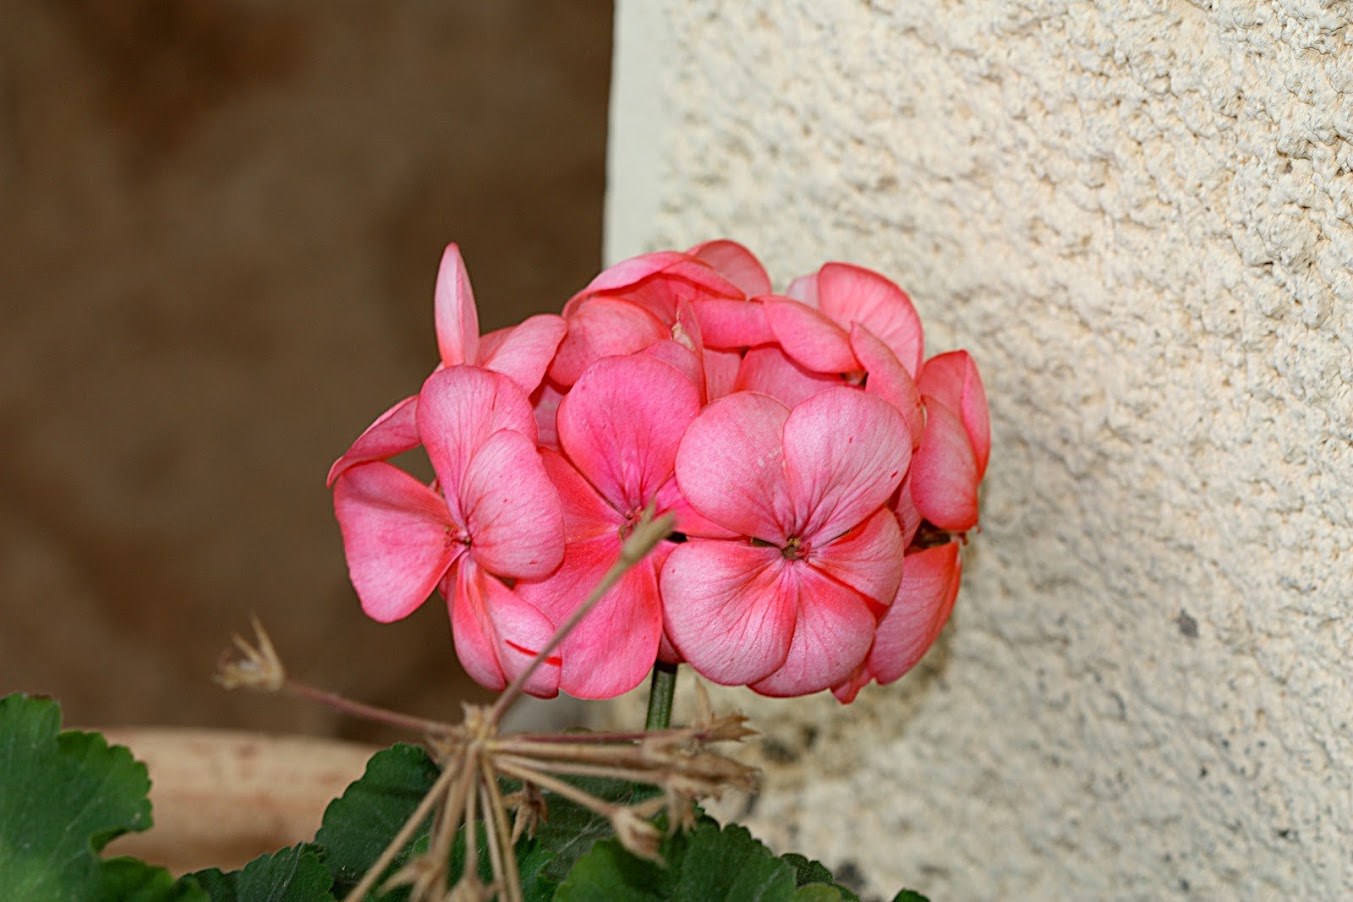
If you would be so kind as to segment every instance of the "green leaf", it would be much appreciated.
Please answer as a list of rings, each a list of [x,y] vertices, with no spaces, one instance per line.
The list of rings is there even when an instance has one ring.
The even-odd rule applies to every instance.
[[[907,889],[903,889],[893,898],[892,902],[929,902],[928,897],[916,891]]]
[[[743,902],[838,902],[858,899],[854,894],[832,882],[832,875],[823,865],[797,854],[778,858],[742,826],[732,825],[721,828],[715,820],[703,816],[691,832],[665,838],[660,850],[666,866],[648,862],[629,854],[616,839],[597,842],[589,853],[581,858],[558,888],[554,898],[560,902],[600,902],[611,899],[674,902]]]
[[[347,894],[376,861],[434,784],[439,774],[437,766],[422,748],[409,745],[397,745],[374,755],[368,763],[363,776],[349,786],[342,796],[329,804],[315,842],[326,850],[325,861],[338,894]],[[392,871],[402,865],[410,854],[407,848],[392,865]],[[411,845],[427,835],[428,826],[425,822],[415,835]],[[391,899],[407,896],[407,891],[388,894]]]
[[[556,794],[545,793],[548,816],[538,827],[534,839],[523,838],[517,842],[516,851],[524,898],[529,902],[543,902],[552,898],[556,887],[569,873],[579,859],[589,852],[598,841],[613,836],[613,830],[609,819],[601,817],[590,810]],[[595,777],[572,777],[569,782],[595,797],[608,803],[633,804],[656,796],[660,790],[649,785]]]
[[[843,899],[849,902],[859,902],[859,897],[852,891],[835,883],[833,875],[827,867],[820,862],[810,859],[798,853],[787,853],[780,858],[794,867],[796,871],[795,882],[799,889],[794,896],[794,900],[832,900]],[[824,884],[826,888],[825,893],[818,888]]]
[[[189,875],[205,888],[213,902],[334,902],[331,877],[316,847],[307,843],[256,858],[239,871],[223,873],[218,869],[210,869]]]
[[[625,850],[616,839],[597,841],[591,850],[580,858],[553,895],[555,902],[652,902],[671,898],[671,872],[664,867],[637,857]]]
[[[60,709],[55,702],[15,693],[0,700],[0,829],[0,895],[9,902],[88,898],[98,890],[103,867],[97,853],[115,836],[148,828],[151,822],[148,772],[124,747],[111,747],[99,734],[71,731],[60,733]]]
[[[101,869],[100,884],[90,897],[93,902],[210,902],[210,896],[197,881],[189,877],[176,881],[169,871],[130,857],[119,857],[104,862]]]
[[[680,864],[680,877],[675,888],[674,899],[681,900],[744,900],[752,902],[790,899],[796,887],[794,866],[776,858],[766,846],[751,836],[747,829],[738,825],[729,825],[720,830],[713,821],[705,821],[691,835],[686,854]]]

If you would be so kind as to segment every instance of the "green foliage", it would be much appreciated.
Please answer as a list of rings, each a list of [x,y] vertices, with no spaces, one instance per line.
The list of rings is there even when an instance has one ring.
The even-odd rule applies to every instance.
[[[858,899],[852,892],[833,883],[827,868],[800,855],[778,858],[744,828],[736,825],[721,827],[712,819],[703,816],[691,832],[667,837],[660,850],[664,863],[660,865],[633,857],[614,838],[596,843],[591,851],[577,862],[553,898],[559,902],[602,902],[608,900],[695,902],[726,900],[730,902],[822,902]]]
[[[328,806],[315,842],[326,850],[325,863],[332,877],[334,892],[341,896],[351,891],[383,852],[435,782],[439,771],[423,748],[409,745],[397,745],[377,753],[371,758],[363,775]],[[426,821],[415,834],[409,846],[426,840],[429,825]],[[389,870],[397,870],[409,857],[410,849],[406,847]],[[407,892],[387,894],[390,900],[406,897]]]
[[[437,780],[438,768],[423,749],[402,744],[375,754],[362,776],[328,807],[315,841],[265,855],[232,873],[211,869],[175,880],[167,871],[130,858],[101,859],[99,852],[115,836],[151,826],[147,772],[125,748],[110,747],[99,734],[60,730],[59,707],[50,701],[15,694],[0,701],[0,869],[0,899],[17,902],[63,899],[105,902],[330,902],[347,894],[383,852]],[[661,864],[634,857],[613,836],[609,820],[576,803],[546,792],[547,815],[533,837],[523,837],[515,846],[524,897],[529,902],[719,902],[838,902],[858,902],[857,895],[835,883],[826,866],[796,854],[777,857],[740,825],[722,826],[703,814],[692,831],[665,836],[660,848]],[[591,795],[610,804],[633,804],[656,796],[655,787],[597,778],[580,778],[570,781]],[[391,871],[427,848],[429,824],[423,823],[391,866]],[[453,871],[464,865],[464,829],[451,850]],[[367,896],[371,902],[399,902],[409,896],[403,887],[388,894]],[[904,889],[892,902],[925,902],[925,897]],[[488,866],[481,826],[479,867],[487,882]],[[504,794],[518,788],[504,780]]]
[[[0,897],[16,902],[90,898],[99,893],[103,881],[123,879],[124,866],[116,865],[106,879],[99,852],[114,837],[130,831],[141,831],[151,826],[147,770],[123,747],[110,747],[100,734],[60,730],[60,712],[56,702],[17,694],[0,699],[0,822]]]
[[[239,871],[223,873],[218,869],[209,869],[192,875],[207,891],[212,902],[333,902],[332,879],[317,847],[305,843],[256,858]]]

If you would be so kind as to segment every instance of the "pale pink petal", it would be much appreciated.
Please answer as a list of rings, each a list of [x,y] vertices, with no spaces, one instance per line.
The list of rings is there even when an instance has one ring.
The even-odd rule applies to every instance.
[[[699,391],[685,375],[659,360],[645,355],[604,358],[589,366],[560,405],[557,422],[561,448],[578,469],[621,514],[637,513],[672,475],[677,448],[688,425],[700,411]]]
[[[776,346],[765,346],[750,349],[742,359],[734,385],[734,391],[750,391],[770,395],[790,408],[827,388],[840,387],[843,383],[839,375],[812,373],[791,360]]]
[[[639,351],[653,343],[670,337],[670,328],[651,312],[629,301],[605,297],[592,297],[577,305],[568,317],[568,332],[561,343],[548,371],[550,377],[562,388],[570,387],[590,364],[603,357],[629,354]]]
[[[538,388],[567,330],[567,325],[561,317],[550,314],[540,314],[528,318],[516,326],[485,336],[480,348],[480,362],[483,367],[510,377],[528,396]]]
[[[655,509],[659,514],[672,513],[675,517],[674,531],[689,536],[709,538],[737,538],[740,534],[725,528],[702,515],[692,507],[680,490],[675,478],[663,485],[657,494],[655,501]]]
[[[327,475],[326,486],[332,486],[335,480],[348,468],[360,463],[387,459],[419,446],[416,418],[417,396],[412,396],[397,403],[382,414],[362,433],[345,454],[335,461]]]
[[[822,312],[847,329],[851,323],[860,322],[889,347],[911,376],[917,377],[922,362],[923,342],[921,322],[910,299],[902,289],[880,274],[851,264],[827,263],[818,272],[817,289]]]
[[[723,351],[706,348],[703,354],[703,367],[705,374],[705,402],[709,403],[725,396],[733,391],[742,361],[742,354],[735,350]]]
[[[473,454],[460,489],[460,506],[471,541],[470,555],[486,570],[498,576],[514,578],[541,578],[558,567],[564,555],[564,525],[559,495],[547,475],[534,442],[517,432],[503,430],[493,433]]]
[[[457,567],[448,601],[456,652],[466,672],[479,684],[492,690],[500,690],[529,666],[532,660],[553,636],[555,627],[544,614],[518,596],[502,582],[474,564],[473,560],[464,557]],[[526,684],[525,689],[531,695],[548,698],[557,695],[561,661],[557,653],[546,660]]]
[[[719,684],[736,685],[758,681],[781,666],[789,650],[797,609],[797,584],[785,576],[786,562],[777,548],[757,547],[737,541],[693,539],[674,548],[661,572],[661,588],[667,637],[698,673]]]
[[[903,554],[905,548],[896,516],[888,508],[881,508],[859,526],[835,540],[813,548],[807,559],[811,565],[840,583],[855,590],[876,606],[875,613],[882,613],[883,608],[891,603],[903,574]]]
[[[919,446],[924,427],[924,415],[918,386],[889,348],[864,325],[852,324],[850,341],[856,356],[867,374],[866,393],[877,395],[894,406],[902,416],[911,437],[911,448]]]
[[[848,678],[868,654],[877,622],[875,614],[859,594],[816,571],[809,565],[798,563],[786,568],[793,571],[798,590],[797,616],[790,648],[781,667],[762,679],[750,683],[750,688],[764,695],[781,697],[806,695],[830,688]]]
[[[568,302],[571,306],[575,301],[600,294],[622,291],[632,287],[638,283],[657,274],[674,269],[679,272],[685,267],[698,269],[702,267],[708,269],[707,265],[695,261],[687,254],[675,251],[660,251],[641,255],[621,261],[607,268],[600,273]]]
[[[857,667],[847,679],[841,683],[832,687],[832,694],[843,704],[848,704],[854,701],[861,689],[871,681],[872,677],[867,667],[867,661]]]
[[[784,426],[784,468],[797,519],[794,533],[816,543],[832,539],[850,529],[881,507],[900,485],[910,459],[910,440],[900,415],[889,403],[855,388],[843,387],[824,390],[793,408]]]
[[[949,617],[960,584],[961,566],[958,542],[950,542],[909,554],[905,558],[903,578],[895,600],[879,624],[874,645],[868,659],[868,668],[880,684],[887,684],[901,677],[919,661],[938,636]]]
[[[684,345],[675,340],[663,340],[650,345],[642,350],[640,354],[657,360],[680,372],[697,389],[704,384],[704,369],[701,357]]]
[[[564,391],[549,379],[545,379],[530,398],[538,432],[538,444],[543,448],[558,449],[557,425],[556,423],[557,409],[564,395]]]
[[[922,394],[931,395],[959,414],[974,448],[979,481],[987,467],[991,443],[989,411],[984,387],[975,363],[966,351],[955,351],[934,356],[924,364],[917,387]]]
[[[706,345],[712,348],[733,349],[773,343],[776,338],[766,317],[765,309],[759,300],[705,299],[696,302],[694,306],[704,332]]]
[[[978,470],[973,448],[958,414],[943,404],[925,397],[927,420],[922,441],[913,458],[911,470],[912,496],[917,508],[925,519],[942,529],[954,532],[963,532],[975,526],[978,520]]]
[[[790,411],[775,399],[752,392],[738,392],[709,405],[687,428],[676,457],[676,478],[683,495],[700,514],[737,533],[782,546],[790,533],[785,530],[795,519],[783,465],[783,430]]]
[[[334,487],[334,508],[342,533],[350,577],[366,614],[379,622],[391,622],[409,615],[426,600],[457,556],[466,549],[440,495],[392,465],[374,461],[349,467],[338,479]]]
[[[535,420],[527,397],[515,383],[503,375],[473,366],[459,366],[440,370],[429,377],[420,393],[417,414],[418,431],[446,497],[451,500],[454,515],[460,513],[454,509],[465,467],[476,450],[493,433],[504,428],[520,432],[534,444],[537,436]]]
[[[546,450],[541,453],[542,463],[551,482],[559,494],[563,513],[565,542],[570,545],[603,535],[618,536],[626,520],[597,493],[596,489],[558,452]]]
[[[847,333],[836,323],[818,311],[799,301],[787,298],[767,297],[760,300],[771,330],[787,356],[812,372],[837,374],[856,371],[862,368],[852,352]]]
[[[911,494],[911,486],[912,476],[910,468],[892,503],[892,507],[900,528],[904,547],[909,547],[917,533],[924,518],[916,507],[915,502]]]
[[[736,285],[748,296],[768,294],[772,291],[770,279],[763,265],[745,246],[728,239],[718,239],[701,243],[689,249],[687,253],[700,259],[707,263],[723,276]]]
[[[457,245],[453,242],[445,249],[439,269],[434,296],[434,307],[437,338],[442,362],[449,367],[476,363],[478,358],[479,329],[476,306],[465,265]]]
[[[658,653],[662,627],[662,611],[658,593],[657,572],[673,544],[664,542],[647,558],[629,570],[574,628],[559,649],[564,663],[559,688],[575,697],[590,699],[612,698],[639,685],[651,670]],[[563,566],[549,578],[539,582],[521,581],[516,589],[523,598],[538,605],[555,623],[563,623],[585,600],[611,566],[618,560],[621,548],[620,535],[614,534],[570,545]]]
[[[793,280],[786,290],[786,295],[802,302],[816,309],[820,309],[817,280],[818,274],[814,273],[809,275],[802,276]]]

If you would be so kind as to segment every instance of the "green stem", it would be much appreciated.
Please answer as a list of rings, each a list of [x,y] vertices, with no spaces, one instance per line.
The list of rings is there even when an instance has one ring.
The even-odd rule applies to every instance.
[[[665,730],[670,726],[677,669],[677,665],[656,661],[652,675],[645,728],[648,731]]]

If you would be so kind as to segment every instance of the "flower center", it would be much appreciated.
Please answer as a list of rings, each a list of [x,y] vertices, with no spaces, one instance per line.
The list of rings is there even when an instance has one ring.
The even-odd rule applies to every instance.
[[[470,535],[450,525],[444,526],[444,546],[450,548],[457,544],[463,545],[467,548],[471,546],[472,542]]]
[[[807,556],[811,549],[810,543],[797,537],[790,537],[781,551],[784,558],[790,560],[799,560]]]

